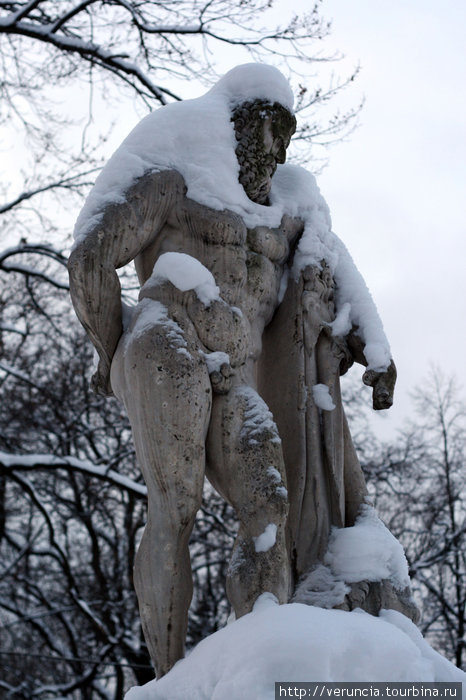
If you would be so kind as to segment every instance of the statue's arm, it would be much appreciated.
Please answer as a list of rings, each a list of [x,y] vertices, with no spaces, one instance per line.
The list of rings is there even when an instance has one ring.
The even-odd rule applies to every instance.
[[[397,373],[391,354],[390,347],[384,331],[382,323],[375,304],[362,276],[343,242],[335,236],[334,241],[334,248],[338,253],[338,259],[334,272],[334,277],[336,284],[338,305],[342,310],[347,304],[353,328],[346,336],[347,345],[354,360],[367,368],[363,376],[363,382],[373,388],[373,406],[375,410],[388,409],[393,404],[393,396]]]
[[[116,269],[133,260],[154,238],[165,223],[172,193],[168,175],[164,173],[149,173],[136,182],[126,193],[124,202],[107,206],[96,224],[74,246],[68,264],[71,297],[77,315],[87,332],[99,355],[99,365],[92,381],[94,390],[104,395],[111,395],[110,376],[111,362],[123,329],[122,324],[121,289]]]
[[[363,376],[363,383],[373,388],[373,408],[376,410],[389,409],[393,403],[393,397],[397,374],[396,367],[392,358],[389,365],[384,371],[378,371],[371,369],[366,370]],[[353,327],[346,339],[353,359],[360,364],[367,367],[368,363],[364,354],[364,343],[362,339],[358,334],[357,327]]]

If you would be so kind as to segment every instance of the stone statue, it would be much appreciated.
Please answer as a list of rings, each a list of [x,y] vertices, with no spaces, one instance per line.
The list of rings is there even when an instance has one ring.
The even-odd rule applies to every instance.
[[[145,637],[159,678],[183,655],[192,587],[188,542],[202,495],[204,475],[237,512],[239,529],[228,573],[227,593],[237,617],[249,612],[260,593],[272,592],[281,604],[289,601],[299,580],[324,558],[331,527],[352,526],[367,495],[362,472],[353,448],[341,401],[339,377],[355,360],[368,367],[363,380],[373,387],[374,409],[391,406],[396,370],[385,345],[382,361],[368,358],[378,343],[364,327],[364,317],[351,293],[338,297],[346,282],[338,271],[352,259],[334,241],[323,243],[322,230],[330,231],[328,213],[311,177],[295,166],[284,166],[286,151],[296,127],[289,84],[275,68],[251,64],[231,70],[205,97],[160,109],[137,126],[100,176],[77,223],[77,240],[69,261],[71,293],[75,309],[101,358],[92,385],[102,395],[114,394],[124,403],[130,419],[138,460],[148,488],[148,520],[135,562],[135,583]],[[142,286],[138,305],[130,311],[122,306],[117,269],[133,260]],[[357,590],[357,604],[376,612],[387,599],[363,583]],[[369,296],[369,316],[380,324]],[[351,593],[342,606],[351,607]]]

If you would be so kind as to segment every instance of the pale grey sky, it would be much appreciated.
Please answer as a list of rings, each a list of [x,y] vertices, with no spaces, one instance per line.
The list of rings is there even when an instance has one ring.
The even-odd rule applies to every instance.
[[[362,70],[353,90],[365,95],[366,103],[360,119],[360,127],[347,142],[334,147],[330,154],[330,164],[317,181],[330,206],[334,230],[346,243],[374,296],[392,347],[399,374],[397,402],[389,412],[389,425],[402,425],[409,408],[407,394],[428,372],[430,362],[436,363],[448,373],[455,373],[466,391],[466,370],[464,356],[466,340],[466,91],[466,2],[459,0],[324,0],[323,13],[334,22],[331,43],[345,53],[350,66],[360,62]]]

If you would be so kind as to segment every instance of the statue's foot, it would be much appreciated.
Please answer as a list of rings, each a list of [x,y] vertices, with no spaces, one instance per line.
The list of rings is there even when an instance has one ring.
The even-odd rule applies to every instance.
[[[420,612],[413,600],[411,594],[409,587],[402,589],[396,589],[390,581],[386,579],[385,580],[373,582],[367,581],[363,581],[351,584],[351,591],[345,595],[345,600],[340,605],[334,606],[338,609],[349,611],[359,608],[377,617],[381,609],[393,609],[398,611],[405,615],[416,624],[420,616]]]
[[[356,608],[360,608],[365,609],[364,605],[369,593],[371,583],[368,581],[362,581],[356,583],[350,584],[350,591],[346,594],[343,602],[339,605],[335,606],[335,608],[347,611],[350,611]]]

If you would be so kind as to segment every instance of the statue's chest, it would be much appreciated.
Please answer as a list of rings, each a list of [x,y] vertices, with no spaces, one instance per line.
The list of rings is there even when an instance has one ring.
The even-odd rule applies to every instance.
[[[182,206],[176,213],[178,226],[183,232],[207,245],[220,246],[244,246],[247,238],[247,229],[240,215],[228,210],[219,211],[212,209],[186,198]]]
[[[300,220],[289,217],[285,215],[277,228],[262,226],[247,230],[247,246],[248,252],[252,255],[256,255],[263,256],[273,263],[281,265],[290,258],[290,251],[302,232],[303,224]]]
[[[270,261],[274,263],[282,263],[288,258],[290,245],[287,239],[285,232],[281,227],[274,229],[267,227],[258,227],[247,230],[247,249],[249,254],[263,256]]]

